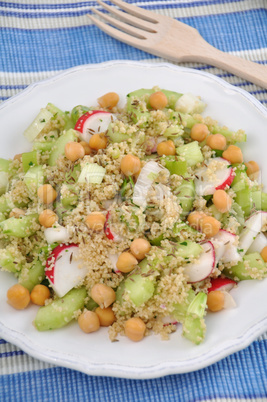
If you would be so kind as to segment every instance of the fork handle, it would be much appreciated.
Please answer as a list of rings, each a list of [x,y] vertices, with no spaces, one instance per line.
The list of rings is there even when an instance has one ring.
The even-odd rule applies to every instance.
[[[267,66],[262,65],[255,62],[252,62],[244,59],[219,50],[210,45],[205,41],[198,50],[198,54],[193,56],[191,61],[203,62],[225,70],[240,77],[264,88],[267,89]]]

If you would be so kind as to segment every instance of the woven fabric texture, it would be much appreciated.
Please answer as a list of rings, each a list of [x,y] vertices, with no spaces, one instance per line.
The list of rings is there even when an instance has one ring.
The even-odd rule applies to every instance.
[[[54,366],[34,359],[15,346],[0,338],[0,401],[109,401],[218,401],[267,401],[267,337],[265,333],[245,349],[228,357],[209,367],[192,373],[168,376],[163,378],[142,381],[90,376],[68,369]],[[0,1],[0,102],[20,92],[30,84],[51,76],[68,68],[84,64],[98,63],[110,60],[135,60],[158,63],[163,60],[119,42],[111,38],[92,25],[86,15],[91,13],[91,7],[96,6],[96,1],[52,0],[16,0],[12,1]],[[197,29],[208,42],[219,49],[262,64],[267,64],[267,0],[148,0],[142,1],[128,0],[128,2],[179,20]],[[267,91],[226,72],[208,65],[192,63],[185,63],[181,65],[205,71],[218,76],[232,84],[246,90],[266,106],[267,102]]]

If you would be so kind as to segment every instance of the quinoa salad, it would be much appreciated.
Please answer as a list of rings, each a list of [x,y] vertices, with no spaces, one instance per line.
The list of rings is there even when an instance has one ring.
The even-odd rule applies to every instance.
[[[33,304],[40,306],[32,322],[37,331],[55,330],[75,321],[82,331],[89,334],[107,326],[110,341],[118,341],[122,335],[136,342],[153,333],[165,340],[182,325],[182,336],[196,344],[204,342],[206,330],[205,314],[219,314],[220,310],[237,307],[231,291],[242,280],[263,280],[267,275],[267,196],[260,183],[260,168],[256,161],[245,161],[240,146],[246,139],[246,133],[241,129],[235,132],[210,117],[202,117],[206,104],[200,97],[190,93],[184,94],[156,87],[151,89],[140,89],[128,94],[122,108],[117,92],[106,93],[95,101],[95,105],[77,105],[68,113],[50,103],[42,109],[23,134],[32,145],[32,151],[16,155],[12,160],[0,159],[0,268],[14,275],[19,282],[7,291],[7,301],[14,309],[22,310]]]

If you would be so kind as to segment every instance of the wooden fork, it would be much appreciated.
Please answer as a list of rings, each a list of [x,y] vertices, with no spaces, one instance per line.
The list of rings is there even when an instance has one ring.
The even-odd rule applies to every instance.
[[[221,51],[208,44],[200,35],[197,30],[183,23],[169,17],[163,16],[155,13],[126,3],[121,0],[109,0],[126,12],[123,12],[98,0],[98,4],[111,14],[107,14],[100,11],[92,7],[92,11],[105,20],[108,24],[91,15],[87,15],[93,22],[97,26],[107,34],[121,41],[152,54],[177,62],[203,62],[223,69],[244,79],[263,87],[267,89],[267,66],[261,65],[229,54]],[[116,18],[110,15],[113,14]]]

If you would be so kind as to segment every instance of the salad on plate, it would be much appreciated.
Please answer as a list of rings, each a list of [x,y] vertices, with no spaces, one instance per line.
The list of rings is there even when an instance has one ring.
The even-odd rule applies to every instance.
[[[206,105],[201,98],[190,93],[183,94],[155,87],[151,89],[140,89],[128,94],[125,107],[118,107],[119,97],[117,93],[107,93],[98,99],[95,106],[77,105],[69,112],[64,112],[51,103],[42,109],[24,134],[32,145],[32,151],[13,156],[13,160],[0,159],[0,268],[15,275],[19,282],[7,291],[7,302],[17,310],[23,310],[32,302],[40,307],[33,322],[37,331],[56,330],[76,320],[82,331],[89,333],[97,331],[101,326],[108,327],[110,341],[117,341],[120,335],[126,335],[131,341],[140,341],[152,331],[165,339],[181,324],[183,336],[197,345],[204,340],[206,331],[205,316],[237,305],[230,292],[240,281],[249,279],[262,280],[267,276],[267,196],[260,183],[260,169],[256,161],[245,161],[239,143],[246,142],[246,134],[241,129],[234,132],[211,118],[202,115]]]

